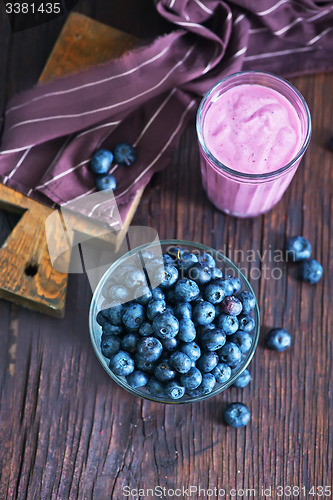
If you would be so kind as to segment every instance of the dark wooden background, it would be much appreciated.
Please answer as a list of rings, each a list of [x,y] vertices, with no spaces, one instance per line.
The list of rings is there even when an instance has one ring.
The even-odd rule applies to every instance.
[[[253,381],[243,390],[233,388],[210,400],[194,405],[164,406],[135,398],[114,384],[103,371],[90,345],[87,320],[91,293],[87,279],[82,275],[70,276],[66,315],[63,320],[53,319],[0,300],[0,414],[1,420],[0,443],[1,476],[0,499],[124,499],[122,488],[128,484],[131,488],[180,487],[225,488],[227,499],[231,488],[254,488],[259,498],[263,487],[272,487],[272,498],[277,498],[277,486],[297,486],[301,488],[300,498],[318,498],[309,494],[310,487],[333,486],[332,469],[333,436],[332,423],[333,401],[332,273],[330,259],[332,255],[333,155],[326,144],[333,133],[333,73],[291,79],[308,101],[313,120],[313,136],[306,156],[283,200],[269,214],[250,220],[240,220],[223,215],[214,209],[202,191],[194,123],[186,131],[168,169],[156,175],[144,195],[134,220],[135,224],[147,224],[156,228],[161,238],[172,237],[199,241],[216,248],[226,249],[233,258],[233,250],[275,251],[282,248],[288,235],[302,234],[310,239],[315,257],[322,262],[325,273],[323,280],[315,287],[298,282],[295,266],[279,262],[269,262],[269,254],[253,263],[239,262],[248,272],[268,266],[268,276],[274,267],[282,271],[282,279],[251,279],[252,284],[258,296],[262,321],[261,339],[250,369]],[[0,27],[0,106],[12,93],[31,87],[37,80],[64,22],[64,17],[32,29],[12,34],[8,22],[1,7]],[[151,38],[169,29],[168,24],[159,18],[151,2],[144,0],[81,0],[74,9],[141,38]],[[237,400],[245,402],[252,412],[251,423],[245,428],[237,430],[225,426],[222,415],[226,404]],[[293,345],[289,351],[279,354],[267,350],[263,342],[268,329],[282,325],[292,333]],[[13,218],[1,213],[1,236],[12,228]],[[133,495],[128,498],[155,498]],[[251,498],[240,493],[236,498]],[[173,498],[169,493],[160,498]]]

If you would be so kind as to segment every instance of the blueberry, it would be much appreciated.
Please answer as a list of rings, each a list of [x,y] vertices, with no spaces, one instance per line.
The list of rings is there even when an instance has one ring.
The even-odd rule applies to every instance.
[[[188,269],[188,277],[192,280],[194,281],[200,286],[207,284],[211,279],[211,268],[207,265],[202,264],[198,262],[194,264]]]
[[[155,361],[161,356],[163,349],[161,342],[155,337],[142,337],[137,343],[137,352],[139,356],[143,359],[147,361]]]
[[[140,257],[144,260],[142,261],[147,262],[155,258],[156,257],[154,253],[147,248],[144,249],[140,251]]]
[[[218,352],[221,362],[228,364],[231,368],[235,368],[239,363],[241,359],[241,352],[238,346],[235,344],[231,342],[227,342]]]
[[[148,287],[146,286],[140,286],[135,290],[134,295],[135,301],[144,306],[145,306],[153,299],[152,293]]]
[[[198,259],[195,254],[192,253],[187,251],[184,251],[180,258],[177,262],[179,270],[183,278],[187,272],[192,265],[198,262]]]
[[[95,184],[97,191],[114,190],[116,187],[116,180],[114,176],[110,174],[103,174],[101,175],[97,175],[95,180]]]
[[[225,344],[226,340],[226,334],[220,329],[215,329],[213,330],[209,330],[204,333],[201,339],[201,344],[203,348],[209,351],[215,351],[221,348]]]
[[[230,335],[237,332],[239,325],[239,324],[238,320],[236,316],[232,316],[224,313],[222,313],[217,316],[215,323],[217,328],[218,328],[222,329],[225,333],[226,335]]]
[[[217,283],[209,283],[204,290],[203,295],[205,300],[206,300],[214,304],[220,303],[224,298],[225,297],[225,293],[221,284]]]
[[[206,252],[202,252],[198,257],[198,262],[202,264],[211,268],[215,268],[216,264],[214,258],[210,254]]]
[[[194,309],[193,310],[193,318],[194,322],[200,325],[205,325],[212,322],[214,320],[216,312],[214,307],[211,303],[206,301],[202,301],[195,305]]]
[[[158,283],[159,285],[162,289],[169,288],[176,283],[178,276],[178,271],[176,267],[172,265],[168,264],[161,266],[155,271],[154,278],[154,283]]]
[[[120,350],[120,346],[121,344],[119,339],[115,336],[112,335],[102,339],[101,344],[101,351],[103,355],[107,358],[110,358]]]
[[[175,351],[178,345],[178,342],[176,338],[162,338],[164,339],[160,339],[164,349],[167,351],[171,352]]]
[[[90,170],[95,174],[103,174],[107,173],[110,168],[111,165],[113,160],[113,156],[112,152],[105,149],[101,149],[97,151],[96,151],[92,157],[90,164]]]
[[[235,316],[239,315],[242,311],[242,304],[240,300],[236,297],[232,295],[230,296],[226,296],[222,301],[220,305],[220,307],[221,311],[225,313],[230,315]]]
[[[106,310],[101,310],[97,313],[96,318],[96,320],[99,325],[102,326],[107,323],[108,323],[109,319],[107,315],[104,314]]]
[[[108,293],[108,298],[119,303],[124,303],[130,300],[130,293],[128,289],[124,286],[120,285],[116,285],[109,288]]]
[[[152,373],[154,369],[155,365],[155,362],[153,361],[148,361],[143,358],[137,353],[134,356],[135,364],[135,368],[139,370],[143,371],[147,373]]]
[[[165,298],[165,296],[162,290],[158,287],[157,287],[152,290],[152,298],[155,300],[164,300]]]
[[[193,390],[189,390],[189,388],[186,392],[192,397],[198,397],[209,394],[213,391],[214,388],[216,383],[216,379],[212,373],[204,373],[202,376],[202,381],[200,385],[195,389]]]
[[[159,314],[154,318],[153,323],[153,329],[155,333],[158,337],[162,339],[167,338],[172,338],[176,336],[179,330],[179,324],[178,319],[169,312],[166,312]]]
[[[175,264],[175,260],[169,255],[167,254],[163,254],[163,260],[164,264],[169,264],[173,265]]]
[[[191,319],[192,313],[192,307],[190,303],[188,302],[178,302],[175,307],[175,316],[179,319]]]
[[[233,288],[233,293],[238,293],[241,288],[241,282],[239,278],[236,277],[232,277],[228,279],[229,282]]]
[[[221,285],[222,288],[225,296],[229,296],[233,294],[234,288],[234,287],[231,280],[229,279],[217,278],[219,279],[215,279],[213,282],[218,284]]]
[[[196,365],[199,370],[204,373],[207,373],[212,371],[217,365],[219,361],[219,358],[216,352],[210,351],[208,352],[204,352],[198,360],[197,359]]]
[[[177,303],[178,302],[178,298],[175,292],[174,288],[170,288],[166,290],[166,301],[169,305],[169,308],[171,304],[175,306]]]
[[[215,376],[217,382],[221,384],[225,383],[230,379],[231,375],[231,367],[224,363],[218,363],[216,367],[213,369],[211,373]]]
[[[126,142],[121,143],[117,144],[113,150],[114,162],[119,165],[124,166],[129,166],[133,164],[136,158],[136,151],[134,147],[130,144]]]
[[[246,368],[239,376],[232,385],[237,388],[243,388],[247,386],[251,380],[251,376],[249,371]]]
[[[143,270],[137,269],[133,271],[128,271],[124,276],[124,283],[125,281],[127,287],[131,289],[135,289],[142,286],[147,286],[147,283],[145,274]]]
[[[146,385],[149,379],[149,376],[145,373],[139,370],[134,370],[131,374],[127,376],[127,382],[131,387],[136,388],[142,387]]]
[[[271,349],[281,352],[290,347],[291,343],[291,337],[287,330],[283,328],[275,328],[271,330],[268,333],[266,341],[267,341],[267,346]]]
[[[139,329],[142,324],[144,323],[145,319],[145,310],[143,306],[137,303],[132,304],[126,308],[122,318],[123,324],[130,330],[134,330]]]
[[[174,400],[180,399],[185,393],[185,387],[181,384],[175,380],[171,380],[173,381],[168,382],[165,387],[165,394],[170,398]]]
[[[287,259],[295,262],[299,262],[310,258],[312,249],[311,250],[311,245],[307,239],[301,236],[295,236],[288,239],[286,243],[285,248]]]
[[[254,310],[256,303],[255,297],[254,296],[251,292],[247,291],[242,291],[237,295],[238,299],[242,302],[243,307],[242,311],[244,314],[248,314],[252,312]]]
[[[158,380],[162,382],[169,381],[175,378],[176,372],[171,365],[168,359],[164,359],[164,360],[159,361],[156,365],[154,369],[154,375]]]
[[[139,338],[138,334],[129,333],[125,335],[124,335],[121,340],[121,344],[122,350],[126,351],[132,354],[136,352],[137,345]]]
[[[244,331],[249,333],[250,332],[254,329],[255,325],[255,321],[250,315],[240,314],[238,317],[239,326],[239,330]]]
[[[165,396],[165,385],[154,377],[151,377],[146,386],[148,390],[152,396],[159,397],[161,398]]]
[[[126,376],[134,371],[134,362],[132,358],[128,352],[120,351],[112,357],[110,361],[109,366],[113,373],[119,376]]]
[[[123,329],[122,325],[114,325],[110,323],[104,323],[102,329],[102,337],[105,336],[114,335],[118,335],[122,334],[124,330]]]
[[[180,376],[180,380],[182,384],[186,389],[190,389],[191,390],[195,389],[201,384],[202,380],[202,375],[200,371],[200,370],[195,367],[192,367],[187,373],[183,374]]]
[[[223,277],[223,274],[221,270],[216,267],[212,267],[214,268],[211,268],[211,278],[212,280],[219,279]]]
[[[317,260],[313,259],[309,259],[302,261],[300,265],[300,276],[302,280],[308,283],[312,284],[316,284],[321,278],[323,274],[323,269],[321,265]]]
[[[192,362],[191,360],[184,352],[180,351],[176,351],[171,354],[170,359],[170,363],[177,372],[182,373],[186,373],[190,370],[192,366]]]
[[[165,312],[166,308],[166,304],[165,300],[161,299],[153,299],[148,303],[147,308],[147,315],[149,319],[149,320],[153,321],[153,320],[157,315],[162,313]]]
[[[250,420],[251,414],[247,407],[242,403],[237,402],[231,404],[225,409],[224,414],[224,418],[227,424],[233,427],[237,428],[242,427],[247,425]]]
[[[123,308],[121,304],[116,304],[103,311],[103,315],[107,317],[111,323],[115,325],[119,325],[122,324],[122,318]]]
[[[180,348],[179,349],[187,355],[191,360],[191,361],[195,361],[199,359],[201,355],[201,350],[199,346],[193,341],[194,342],[185,342],[180,344]]]
[[[241,352],[243,354],[247,353],[250,349],[252,344],[252,338],[250,334],[249,336],[249,333],[243,331],[239,331],[230,337],[230,341],[235,344],[237,345]]]
[[[199,288],[196,282],[190,279],[180,279],[176,282],[174,290],[177,296],[181,301],[190,302],[197,298],[199,296],[200,292]]]
[[[154,332],[151,323],[147,322],[145,322],[140,326],[139,330],[139,334],[144,337],[153,336]]]
[[[167,254],[168,255],[173,258],[174,261],[180,259],[185,251],[185,250],[179,247],[169,247]]]
[[[193,341],[196,337],[196,331],[195,326],[192,320],[184,318],[179,321],[179,329],[178,338],[183,341],[185,342],[189,342]]]

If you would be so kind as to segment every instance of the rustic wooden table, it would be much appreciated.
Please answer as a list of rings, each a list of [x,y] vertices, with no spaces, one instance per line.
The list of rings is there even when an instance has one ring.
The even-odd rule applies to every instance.
[[[70,276],[66,316],[62,321],[0,301],[0,419],[1,499],[37,499],[176,498],[189,498],[179,488],[199,487],[207,490],[191,494],[191,498],[214,498],[214,488],[220,489],[220,498],[266,498],[284,498],[316,498],[322,493],[332,499],[328,487],[333,487],[332,469],[333,429],[332,423],[333,395],[332,389],[333,343],[331,314],[333,277],[332,272],[333,154],[326,145],[333,132],[333,73],[291,79],[308,101],[313,120],[312,140],[301,166],[282,201],[267,215],[250,220],[237,220],[215,210],[202,191],[194,123],[186,131],[168,169],[157,175],[146,190],[134,220],[135,224],[150,225],[157,229],[161,238],[170,237],[199,241],[225,251],[245,269],[258,296],[262,320],[261,339],[250,368],[253,380],[244,390],[233,388],[210,400],[193,405],[165,406],[135,398],[114,384],[104,372],[91,348],[87,324],[91,291],[85,275]],[[11,34],[8,21],[0,8],[0,105],[13,93],[29,87],[36,82],[64,22],[64,17],[29,30]],[[117,2],[80,0],[75,10],[142,38],[153,37],[170,27],[157,16],[151,1],[127,0]],[[272,260],[275,251],[282,249],[288,235],[302,234],[311,240],[315,257],[323,264],[325,276],[316,287],[299,283],[294,266]],[[246,403],[253,416],[247,428],[236,430],[225,426],[222,415],[227,403],[238,400]],[[274,326],[283,326],[292,333],[293,343],[291,350],[279,354],[266,350],[264,341],[266,332]],[[9,231],[14,223],[13,216],[1,213],[1,236]],[[238,250],[255,253],[255,262],[240,261]],[[159,485],[162,490],[150,491],[140,494],[139,489],[155,488]],[[263,273],[259,280],[257,269]],[[129,496],[127,486],[133,490]]]

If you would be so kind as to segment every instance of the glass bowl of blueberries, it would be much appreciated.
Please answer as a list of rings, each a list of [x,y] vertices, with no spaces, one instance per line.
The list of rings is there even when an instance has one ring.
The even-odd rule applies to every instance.
[[[233,385],[250,363],[258,342],[260,323],[259,309],[253,289],[244,275],[222,252],[199,243],[176,240],[165,240],[139,246],[122,256],[108,269],[99,282],[93,294],[89,315],[89,327],[92,344],[98,359],[109,376],[118,384],[134,395],[161,403],[190,403],[200,401],[216,395]]]

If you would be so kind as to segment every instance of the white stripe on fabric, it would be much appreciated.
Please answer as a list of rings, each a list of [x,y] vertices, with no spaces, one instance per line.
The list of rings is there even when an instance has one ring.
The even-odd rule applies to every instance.
[[[230,57],[230,60],[232,60],[238,57],[244,53],[246,52],[247,48],[247,46],[243,47],[243,48],[239,50],[234,54]]]
[[[3,183],[4,184],[6,184],[9,179],[13,176],[22,164],[29,152],[30,152],[31,148],[30,148],[25,151],[16,165],[7,176],[5,176]]]
[[[72,172],[81,166],[89,162],[90,161],[90,157],[89,159],[83,161],[76,165],[77,166],[72,167],[64,172],[61,173],[50,179],[44,183],[40,185],[36,186],[35,190],[36,189],[40,189],[48,185],[54,181],[57,180]]]
[[[279,51],[260,54],[249,56],[245,56],[244,61],[249,61],[253,60],[262,59],[274,56],[278,56],[296,53],[301,52],[305,52],[310,51],[315,49],[312,47],[301,47],[303,48],[294,49]]]
[[[281,5],[285,3],[289,3],[289,0],[280,0],[280,1],[271,7],[264,11],[259,12],[253,14],[260,16],[264,16],[272,12],[278,8]]]
[[[169,8],[173,8],[174,4],[175,4],[175,0],[171,0],[169,6]]]
[[[235,25],[242,21],[245,17],[245,15],[243,14],[239,16],[235,19],[234,23]]]
[[[27,124],[42,122],[51,120],[67,118],[77,118],[100,112],[109,110],[116,107],[126,104],[137,99],[138,98],[143,96],[154,90],[164,83],[172,72],[186,60],[192,52],[196,45],[193,45],[187,52],[181,60],[177,62],[175,66],[171,68],[168,72],[157,84],[141,93],[134,96],[126,100],[121,102],[115,103],[109,106],[80,113],[76,114],[65,115],[61,115],[45,117],[37,119],[26,120],[15,124],[11,126],[8,130],[11,130],[17,127]]]
[[[118,125],[121,123],[120,119],[119,121],[111,122],[106,123],[89,129],[80,133],[74,137],[73,141],[83,136],[92,132],[103,128],[106,127],[114,125]]]
[[[4,155],[13,153],[18,152],[25,150],[29,148],[31,149],[33,147],[37,145],[35,144],[30,144],[30,145],[22,147],[9,150],[7,150],[0,152],[0,155]]]
[[[186,115],[191,108],[192,108],[196,101],[194,98],[189,104],[182,114],[178,125],[174,131],[171,135],[166,143],[160,152],[144,171],[142,172],[128,188],[118,195],[117,194],[116,199],[122,196],[128,192],[133,186],[136,183],[144,176],[162,155],[167,148],[170,144],[175,136],[177,134],[183,123]]]
[[[329,27],[309,41],[306,45],[311,45],[316,42],[323,36],[327,34],[327,33],[333,29],[333,27]]]
[[[266,27],[259,27],[261,28],[257,28],[251,29],[249,30],[249,34],[255,34],[263,32],[267,32],[268,30],[268,28]]]
[[[73,202],[83,198],[84,197],[90,194],[91,194],[96,191],[96,189],[95,187],[80,195],[75,198],[61,204],[60,207],[66,206],[67,205]]]
[[[165,48],[158,54],[152,58],[146,61],[131,69],[124,72],[98,81],[85,84],[75,87],[61,91],[56,91],[44,94],[36,97],[27,102],[21,104],[10,108],[6,111],[6,115],[12,111],[20,108],[26,105],[44,98],[52,97],[52,96],[65,94],[86,88],[108,82],[114,79],[126,76],[159,59],[169,50],[170,46]]]
[[[204,11],[210,14],[213,14],[214,12],[214,11],[210,9],[206,6],[199,0],[194,0],[197,5],[201,7]]]

